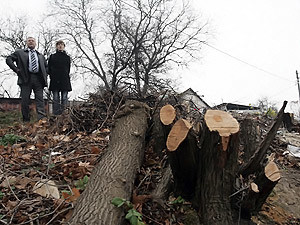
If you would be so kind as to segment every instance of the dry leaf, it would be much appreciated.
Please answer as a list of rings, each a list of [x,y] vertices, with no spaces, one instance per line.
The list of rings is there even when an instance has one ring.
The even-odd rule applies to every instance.
[[[110,131],[110,129],[105,128],[100,131],[104,133],[109,133]]]
[[[37,143],[35,146],[40,150],[42,150],[46,148],[47,146],[46,145],[41,143]]]
[[[94,154],[99,154],[100,153],[100,149],[98,147],[94,146],[91,148],[91,153]]]
[[[31,160],[32,159],[32,155],[30,154],[24,154],[22,155],[22,159],[23,159],[27,161]]]
[[[9,200],[6,205],[6,206],[9,210],[13,210],[18,204],[18,201],[11,201]]]
[[[62,195],[64,199],[66,199],[67,202],[73,202],[77,200],[77,199],[80,195],[80,193],[78,189],[76,188],[72,188],[72,195],[70,195],[70,194],[66,192],[62,192]]]
[[[90,172],[93,170],[94,166],[90,165],[90,162],[85,163],[81,162],[80,161],[78,165],[80,166],[78,167],[84,167],[85,168]]]
[[[33,151],[34,150],[37,148],[33,145],[31,145],[28,149]]]
[[[170,225],[170,222],[167,218],[165,221],[165,225]]]
[[[15,185],[16,188],[21,189],[25,189],[26,186],[28,186],[26,185],[32,181],[30,179],[25,177],[25,178],[18,179]]]
[[[136,194],[134,191],[132,197],[132,202],[134,205],[138,204],[142,204],[146,202],[148,200],[152,198],[152,196],[150,195],[136,195]]]
[[[42,181],[37,182],[33,188],[33,192],[38,194],[44,197],[49,198],[49,197],[52,198],[59,199],[60,197],[60,195],[57,186],[56,186],[54,181],[49,180],[45,179],[40,180]]]
[[[17,180],[18,179],[14,176],[10,176],[5,179],[4,180],[0,185],[0,187],[7,188],[10,186],[15,184]]]

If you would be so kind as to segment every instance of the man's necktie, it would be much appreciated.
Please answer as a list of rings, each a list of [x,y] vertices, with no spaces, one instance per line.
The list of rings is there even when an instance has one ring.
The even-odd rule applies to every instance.
[[[37,71],[37,64],[34,52],[34,50],[30,50],[31,53],[30,54],[31,60],[32,72],[36,73]]]

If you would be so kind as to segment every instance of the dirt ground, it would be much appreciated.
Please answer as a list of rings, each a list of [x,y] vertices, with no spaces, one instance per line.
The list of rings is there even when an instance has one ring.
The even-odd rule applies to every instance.
[[[259,218],[255,218],[252,220],[258,224],[300,224],[300,158],[295,157],[286,150],[289,148],[284,148],[287,144],[300,148],[300,134],[293,132],[290,133],[283,129],[278,132],[276,139],[282,144],[276,149],[276,156],[275,160],[280,168],[281,174],[281,179],[275,187],[272,193],[267,200],[263,207],[263,210],[260,214]]]
[[[91,108],[89,104],[87,108],[81,107],[79,111],[74,110],[69,114],[63,115],[59,118],[54,118],[52,122],[43,120],[39,123],[23,125],[21,124],[0,130],[0,137],[6,134],[15,134],[26,138],[26,142],[1,147],[0,152],[1,165],[0,170],[0,224],[10,224],[6,221],[11,221],[11,224],[33,224],[34,220],[42,224],[59,224],[69,218],[76,200],[83,191],[86,184],[86,180],[103,153],[109,141],[110,130],[103,124],[109,122],[106,116],[107,110],[99,111],[99,106]],[[246,224],[265,224],[269,225],[276,224],[282,225],[295,224],[300,224],[300,159],[291,154],[288,150],[300,148],[300,134],[295,132],[289,132],[281,128],[271,146],[269,154],[273,153],[275,161],[281,172],[281,178],[264,205],[262,210],[258,216],[252,217],[252,221],[240,221],[239,225]],[[181,206],[169,204],[165,210],[158,202],[148,200],[141,205],[140,209],[147,220],[147,224],[161,224],[165,225],[176,224],[195,225],[196,217],[191,217],[192,222],[173,222],[186,213]],[[147,196],[147,191],[155,187],[154,183],[160,179],[161,173],[165,160],[158,159],[148,152],[145,157],[144,167],[140,171],[136,184],[141,196]],[[58,199],[50,199],[33,192],[34,185],[45,175],[56,182],[62,197]],[[10,183],[10,179],[5,178],[15,178],[15,183]],[[5,187],[1,184],[6,184],[9,179],[9,184]],[[77,115],[73,119],[70,115]],[[268,126],[261,126],[267,130]],[[95,124],[101,125],[95,128]],[[63,132],[58,134],[57,130]],[[94,119],[95,115],[99,116]],[[182,205],[186,207],[190,205]]]

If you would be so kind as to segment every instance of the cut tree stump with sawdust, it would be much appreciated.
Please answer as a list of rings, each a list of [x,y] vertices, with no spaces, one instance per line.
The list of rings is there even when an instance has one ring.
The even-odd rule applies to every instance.
[[[68,224],[103,225],[119,225],[124,219],[124,213],[122,208],[115,207],[111,202],[112,198],[119,197],[127,200],[131,199],[132,192],[137,171],[140,168],[144,154],[145,138],[146,131],[148,126],[147,122],[149,114],[149,109],[145,104],[135,101],[127,101],[119,115],[111,134],[110,142],[107,150],[93,171],[85,190],[79,198],[74,210],[72,217]]]

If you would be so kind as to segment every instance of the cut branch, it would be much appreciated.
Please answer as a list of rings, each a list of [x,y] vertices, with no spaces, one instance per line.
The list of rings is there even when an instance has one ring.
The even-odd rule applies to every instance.
[[[189,131],[192,126],[191,125],[188,121],[184,119],[181,119],[177,121],[172,128],[168,136],[167,143],[167,147],[169,151],[175,151],[178,147],[184,140],[186,138]]]
[[[263,140],[260,144],[258,148],[250,159],[247,164],[243,165],[240,170],[240,173],[245,177],[256,172],[261,170],[259,168],[263,166],[262,163],[266,155],[266,152],[274,138],[280,125],[281,125],[283,116],[284,110],[287,104],[287,101],[284,101],[282,108],[281,108],[276,117],[272,125],[272,126]]]

